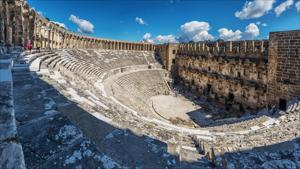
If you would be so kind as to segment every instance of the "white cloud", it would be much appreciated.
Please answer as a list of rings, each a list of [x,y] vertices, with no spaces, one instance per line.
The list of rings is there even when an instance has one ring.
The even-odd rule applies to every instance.
[[[69,20],[76,24],[78,27],[78,32],[85,33],[93,33],[94,25],[89,21],[82,19],[81,19],[78,17],[74,15],[70,15]]]
[[[219,33],[219,37],[224,40],[227,41],[233,41],[238,40],[242,38],[242,32],[239,30],[234,31],[230,30],[229,30],[226,28],[222,28],[218,30]]]
[[[171,35],[159,35],[155,38],[155,42],[158,43],[178,43],[178,41],[175,36],[170,34]]]
[[[135,20],[138,24],[143,25],[147,25],[147,24],[142,18],[138,17],[136,17]]]
[[[181,34],[180,41],[189,42],[187,41],[192,41],[196,42],[199,41],[212,40],[215,38],[210,34],[207,32],[210,30],[210,26],[207,22],[191,21],[192,22],[188,22],[182,25],[181,24],[180,30],[181,28]]]
[[[173,35],[169,34],[171,35],[159,35],[155,38],[153,39],[151,34],[149,33],[145,33],[143,36],[143,40],[142,40],[143,42],[152,43],[157,43],[161,44],[166,43],[178,43],[178,42],[177,38]]]
[[[274,4],[275,0],[253,0],[255,1],[246,2],[243,7],[242,11],[237,11],[235,12],[235,16],[241,19],[245,19],[258,18],[262,16],[272,9]]]
[[[143,37],[143,39],[147,39],[151,38],[151,34],[149,33],[145,33]]]
[[[68,29],[64,23],[57,22],[55,21],[51,21],[51,22],[60,26],[66,29]]]
[[[257,20],[256,25],[260,25],[261,23],[262,22],[258,21]]]
[[[276,16],[280,16],[281,14],[282,13],[286,10],[292,5],[293,5],[294,1],[293,3],[293,0],[286,0],[286,1],[282,3],[278,6],[275,8],[275,10]]]
[[[300,13],[300,1],[296,2],[295,5],[298,13],[299,11]]]
[[[143,42],[152,43],[154,43],[154,40],[152,39],[151,38],[152,35],[149,33],[145,33],[143,36]]]
[[[252,39],[256,37],[260,34],[260,30],[259,29],[255,23],[250,23],[250,24],[246,26],[245,31],[243,34],[243,39]]]
[[[263,23],[262,26],[265,27],[267,26],[267,23]]]
[[[252,39],[260,35],[260,31],[256,24],[255,23],[251,23],[245,27],[245,31],[243,32],[239,31],[241,30],[235,30],[237,31],[230,30],[226,28],[222,28],[218,30],[219,34],[219,38],[222,39],[226,41],[233,41],[243,39]],[[263,26],[265,23],[262,24],[262,25]]]

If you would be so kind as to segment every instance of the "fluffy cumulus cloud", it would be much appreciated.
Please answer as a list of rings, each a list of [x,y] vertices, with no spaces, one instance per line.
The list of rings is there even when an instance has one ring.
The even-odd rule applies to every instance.
[[[138,17],[136,17],[135,20],[138,24],[142,25],[146,25],[146,23],[142,18]]]
[[[239,31],[241,30],[235,30],[237,31],[230,30],[226,28],[222,28],[218,30],[219,34],[219,38],[224,40],[227,41],[233,41],[243,39],[252,39],[256,37],[260,34],[260,31],[258,27],[255,23],[249,23],[251,24],[247,25],[244,32]],[[265,23],[261,24],[264,25],[264,24]]]
[[[171,35],[159,35],[155,38],[155,42],[158,43],[178,43],[178,41],[175,36],[170,34]]]
[[[222,28],[218,30],[220,39],[222,39],[228,41],[233,41],[238,40],[242,38],[242,32],[240,30],[232,31],[234,30],[229,30],[226,28]]]
[[[151,39],[151,34],[149,33],[145,33],[143,36],[143,42],[152,43],[154,43],[154,41],[155,40]]]
[[[243,34],[243,38],[246,39],[252,39],[256,37],[260,34],[260,30],[259,29],[255,23],[250,23],[250,24],[246,26],[245,31]]]
[[[74,23],[78,26],[78,32],[85,33],[92,33],[94,32],[93,28],[94,30],[94,25],[89,21],[82,19],[81,19],[78,17],[74,15],[70,15],[69,20]]]
[[[195,21],[191,21],[181,25],[180,30],[181,30],[179,38],[171,34],[167,35],[159,35],[156,37],[152,39],[150,33],[146,33],[143,37],[143,41],[146,42],[165,43],[172,43],[185,42],[194,41],[194,42],[210,40],[214,40],[214,37],[208,32],[210,29],[210,25],[206,22]]]
[[[158,35],[157,37],[153,38],[152,39],[152,35],[149,33],[145,33],[143,36],[143,40],[142,40],[143,42],[152,43],[156,43],[160,44],[167,43],[178,43],[178,42],[177,38],[173,35],[169,34],[171,35]]]
[[[293,0],[286,0],[286,1],[277,6],[275,9],[276,16],[279,16],[292,5],[293,5],[294,1],[293,3]]]
[[[241,19],[245,19],[258,18],[262,16],[268,12],[268,11],[272,10],[275,0],[253,0],[255,1],[246,2],[244,5],[242,10],[241,11],[237,11],[235,12],[235,16]]]
[[[296,2],[295,5],[298,13],[299,11],[300,13],[300,1]]]
[[[197,42],[198,41],[212,40],[215,38],[210,34],[209,33],[210,27],[209,23],[205,22],[193,21],[189,22],[188,22],[182,25],[181,24],[180,30],[181,28],[181,34],[180,41],[186,42],[191,41]]]
[[[55,21],[50,21],[53,22],[55,24],[59,25],[59,26],[64,28],[67,29],[68,29],[64,23],[57,22]]]

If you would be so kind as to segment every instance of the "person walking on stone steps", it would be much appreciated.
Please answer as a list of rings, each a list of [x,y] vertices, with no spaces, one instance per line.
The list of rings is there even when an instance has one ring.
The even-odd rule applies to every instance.
[[[31,53],[32,47],[31,42],[32,41],[28,40],[26,45],[26,49],[30,51]]]

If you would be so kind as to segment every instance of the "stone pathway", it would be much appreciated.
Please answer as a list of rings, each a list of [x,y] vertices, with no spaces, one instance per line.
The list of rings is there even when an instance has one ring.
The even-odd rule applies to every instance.
[[[12,91],[12,80],[11,71],[12,59],[12,55],[8,54],[4,55],[0,55],[0,113],[0,169],[14,169],[12,168],[24,169],[25,167],[24,158],[21,145],[18,140],[18,138],[16,126],[14,109]]]

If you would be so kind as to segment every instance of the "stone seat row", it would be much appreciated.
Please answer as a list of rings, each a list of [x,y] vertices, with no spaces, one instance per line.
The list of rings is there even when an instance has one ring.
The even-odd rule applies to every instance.
[[[152,52],[138,51],[118,51],[98,50],[87,50],[80,49],[76,50],[68,50],[67,52],[73,56],[79,58],[83,59],[87,61],[90,61],[94,63],[101,62],[103,62],[103,60],[108,61],[112,61],[115,59],[131,60],[132,62],[136,61],[137,62],[142,62],[139,64],[150,64],[155,62]]]
[[[116,69],[114,68],[122,67],[138,65],[147,65],[148,63],[145,58],[144,56],[136,58],[132,56],[124,57],[120,57],[121,54],[117,52],[113,52],[113,55],[114,57],[110,59],[106,58],[107,59],[101,59],[98,57],[91,57],[87,55],[83,55],[73,54],[74,52],[76,53],[77,51],[73,51],[72,49],[72,55],[70,54],[70,50],[67,50],[69,51],[62,53],[66,56],[68,56],[83,62],[91,64],[96,66],[100,68],[103,68],[107,70]],[[153,57],[153,53],[152,55],[151,52],[147,53],[151,56],[148,57]],[[58,52],[61,53],[63,52]]]
[[[137,110],[143,111],[143,113],[147,114],[151,114],[150,99],[153,96],[160,95],[164,95],[169,93],[168,87],[167,87],[161,74],[161,70],[146,70],[144,71],[140,71],[127,74],[122,76],[115,80],[113,84],[112,83],[112,88],[114,92],[116,98],[120,99],[123,103],[128,105]]]

